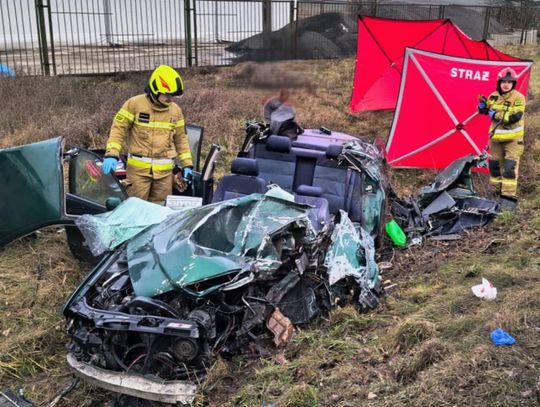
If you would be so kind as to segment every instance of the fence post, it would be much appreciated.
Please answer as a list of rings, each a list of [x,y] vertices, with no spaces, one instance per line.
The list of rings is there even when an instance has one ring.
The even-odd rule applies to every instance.
[[[191,68],[192,64],[192,41],[191,18],[191,11],[190,0],[184,0],[184,4],[185,36],[185,48],[186,66]]]
[[[198,37],[197,16],[197,0],[192,0],[192,7],[193,29],[193,41],[194,55],[193,52],[192,52],[195,63],[195,66],[199,66],[198,55]]]
[[[445,11],[446,7],[445,5],[440,5],[439,8],[439,17],[437,18],[442,19],[443,19],[445,15]]]
[[[291,23],[292,24],[295,20],[295,1],[293,0],[291,1],[289,1],[289,23]]]
[[[263,32],[263,47],[265,51],[265,58],[270,58],[273,50],[270,50],[271,47],[270,34],[272,31],[272,0],[262,0],[262,16],[263,22],[262,20]]]
[[[372,2],[371,7],[371,16],[377,17],[378,2],[376,0]]]
[[[272,1],[270,0],[263,0],[262,4],[263,10],[262,16],[263,18],[263,32],[266,33],[270,33],[272,30]]]
[[[38,30],[38,38],[41,64],[44,75],[49,76],[50,74],[50,65],[48,51],[47,36],[47,32],[45,24],[45,21],[43,0],[35,0],[36,13]]]
[[[271,33],[272,31],[272,0],[263,0],[263,32],[266,33]]]
[[[51,58],[51,62],[53,70],[53,75],[55,75],[56,77],[57,71],[56,67],[55,52],[54,44],[53,29],[52,18],[51,3],[50,5],[51,0],[47,0],[47,14],[49,26],[49,38]]]
[[[112,46],[113,44],[111,33],[111,13],[110,0],[103,0],[104,18],[105,34],[105,38],[108,45]]]
[[[290,53],[289,57],[292,58],[296,56],[296,45],[297,25],[295,22],[295,1],[289,1],[289,21],[290,49]]]
[[[486,6],[484,23],[484,27],[482,36],[482,40],[487,40],[487,38],[489,34],[489,29],[491,14],[491,7],[487,6]]]
[[[527,23],[525,14],[525,10],[523,4],[524,3],[521,3],[520,10],[520,20],[522,23],[520,41],[520,45],[525,44],[525,37],[527,29]]]

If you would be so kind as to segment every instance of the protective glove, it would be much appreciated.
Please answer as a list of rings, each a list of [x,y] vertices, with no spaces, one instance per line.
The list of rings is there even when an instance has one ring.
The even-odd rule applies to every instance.
[[[182,169],[183,177],[184,180],[188,182],[191,182],[193,177],[193,172],[192,167],[188,166]]]
[[[114,157],[107,157],[103,160],[102,171],[104,175],[106,175],[115,170],[116,167],[118,162],[118,159]]]
[[[495,114],[496,116],[496,111],[490,109],[488,113],[489,116],[491,120],[494,120]]]
[[[481,110],[486,109],[487,107],[486,103],[484,101],[480,101],[478,104],[478,109]]]

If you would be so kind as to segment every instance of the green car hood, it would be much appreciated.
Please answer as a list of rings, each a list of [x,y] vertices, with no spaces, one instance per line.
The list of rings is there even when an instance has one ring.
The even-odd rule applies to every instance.
[[[0,247],[14,240],[45,226],[66,222],[62,164],[62,138],[52,139],[22,146],[0,150],[0,190],[2,194],[0,201]]]
[[[193,209],[171,215],[164,221],[147,229],[128,242],[127,247],[127,256],[130,275],[136,295],[149,297],[180,289],[197,296],[202,296],[233,280],[235,275],[240,278],[254,267],[260,272],[277,268],[280,264],[280,256],[271,238],[284,229],[295,223],[313,233],[308,218],[310,207],[267,195],[254,194],[244,197]],[[230,276],[230,278],[219,279],[206,287],[202,282],[221,276]],[[193,289],[193,285],[201,286]]]

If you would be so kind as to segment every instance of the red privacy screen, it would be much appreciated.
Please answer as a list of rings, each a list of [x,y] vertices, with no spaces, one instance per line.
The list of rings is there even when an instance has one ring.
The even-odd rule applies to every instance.
[[[391,130],[386,149],[388,163],[395,167],[424,168],[444,168],[453,161],[468,154],[481,154],[486,148],[489,140],[488,131],[490,121],[488,117],[477,113],[478,95],[487,96],[496,89],[497,74],[504,68],[510,67],[518,74],[517,89],[526,96],[532,62],[528,61],[491,61],[454,57],[408,48],[406,49],[398,101]]]
[[[520,61],[520,59],[501,52],[490,46],[486,41],[474,41],[464,33],[448,19],[432,20],[396,20],[363,16],[358,19],[357,59],[351,99],[349,107],[351,112],[358,112],[372,110],[395,109],[403,67],[404,53],[407,47],[460,57],[498,61]]]

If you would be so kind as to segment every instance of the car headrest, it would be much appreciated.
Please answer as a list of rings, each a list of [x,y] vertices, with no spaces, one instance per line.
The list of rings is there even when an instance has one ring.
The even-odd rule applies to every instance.
[[[237,158],[232,161],[231,166],[231,172],[234,174],[243,175],[258,176],[259,172],[258,165],[257,161],[255,159],[245,158]]]
[[[337,159],[342,152],[343,148],[341,145],[333,144],[329,144],[326,150],[326,158],[331,159]]]
[[[266,141],[266,145],[268,150],[277,152],[286,153],[290,153],[292,148],[291,141],[288,137],[279,136],[275,135],[270,135]]]
[[[322,188],[320,187],[311,186],[305,185],[303,184],[298,187],[296,191],[297,195],[309,196],[314,197],[321,197],[323,192]]]

